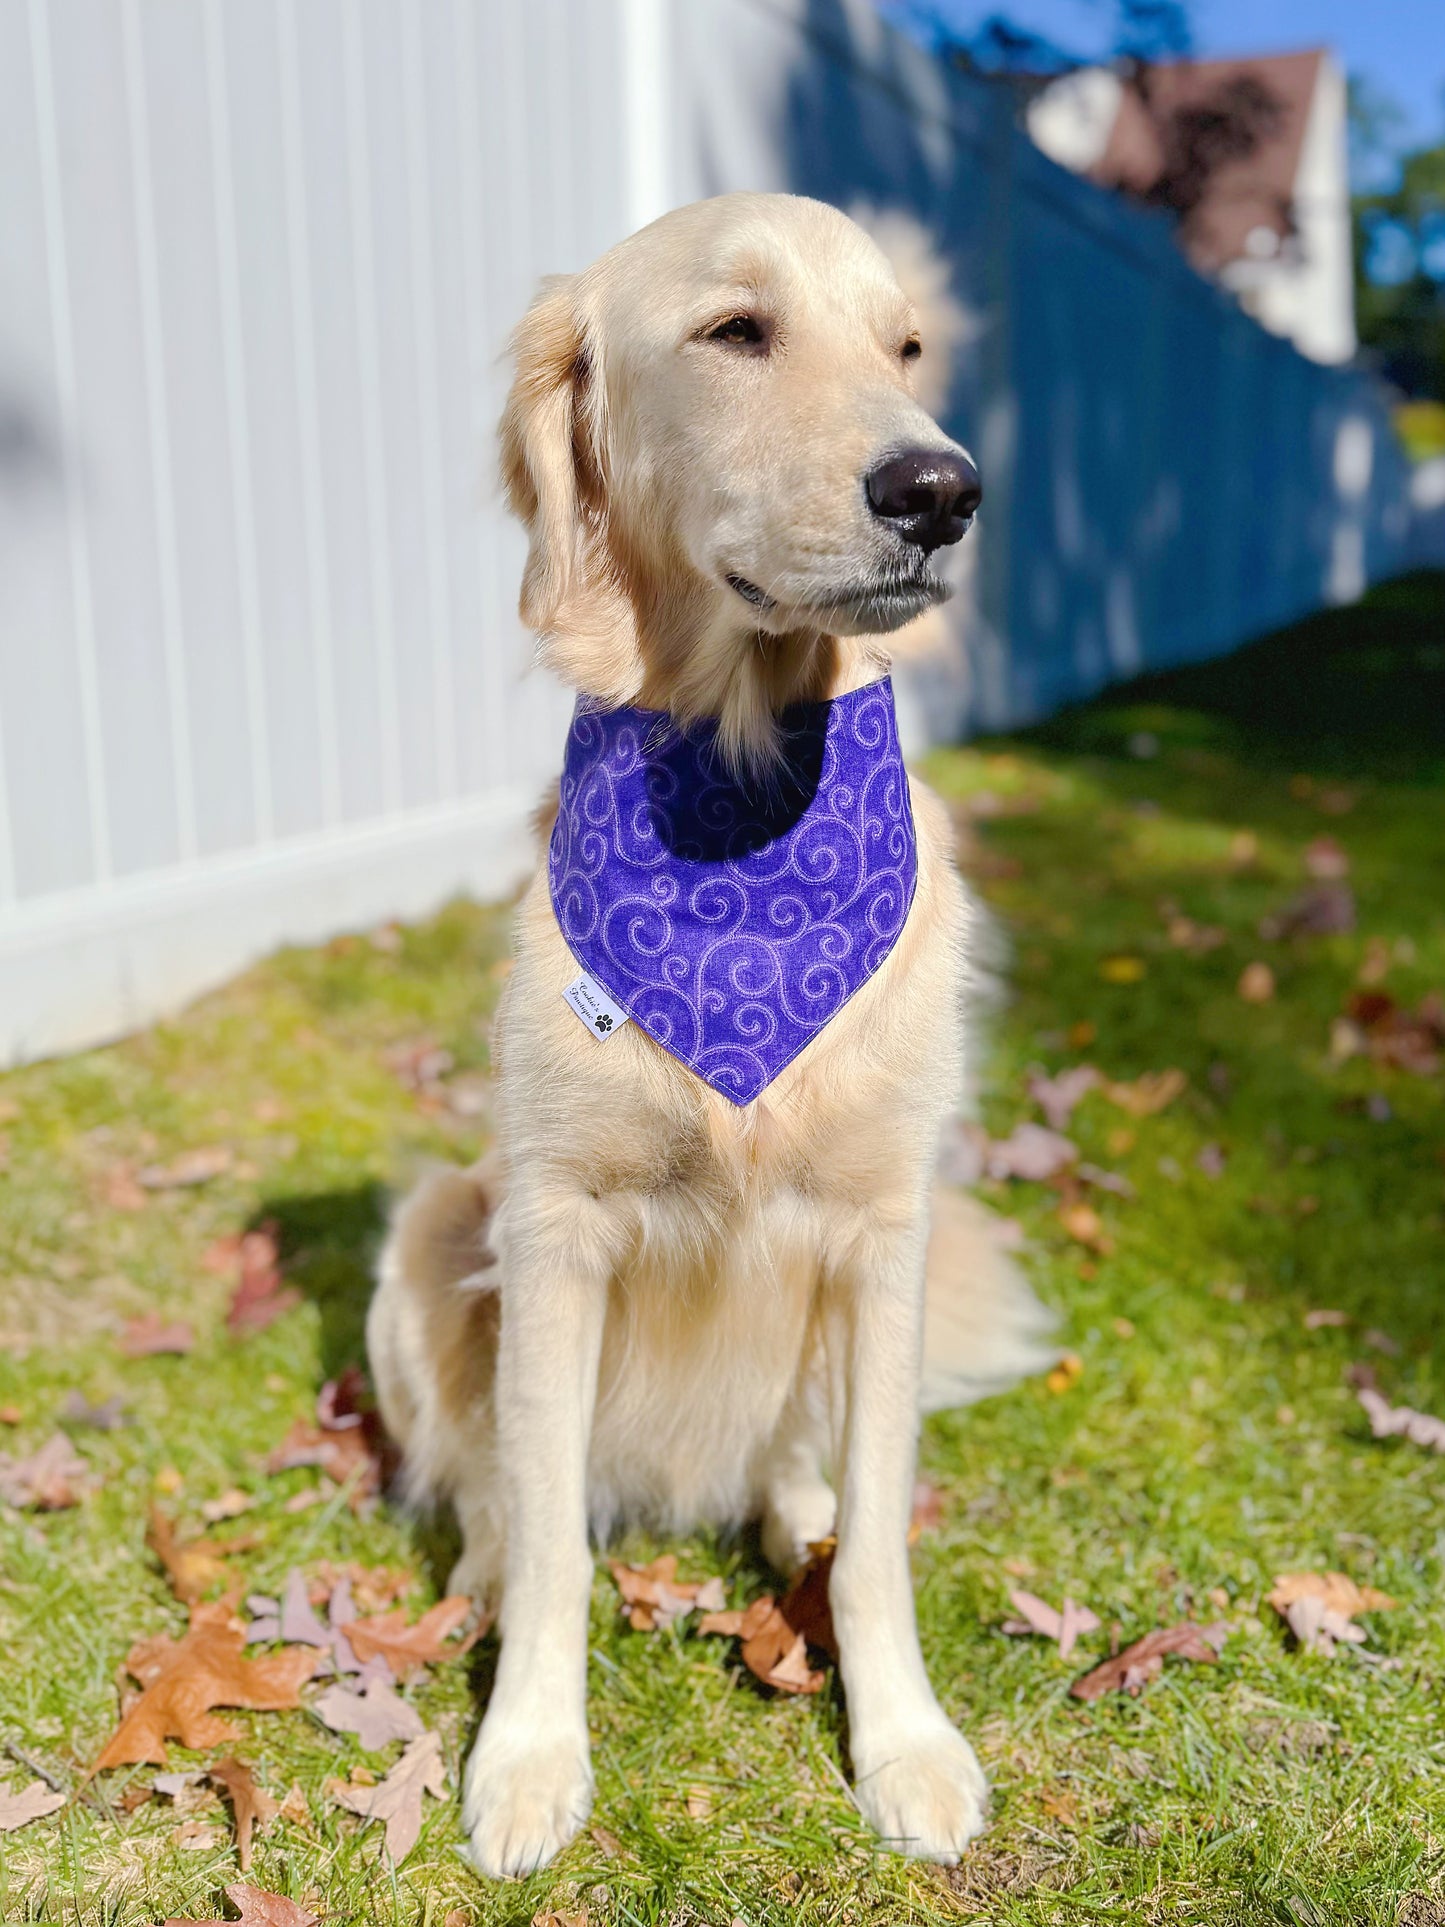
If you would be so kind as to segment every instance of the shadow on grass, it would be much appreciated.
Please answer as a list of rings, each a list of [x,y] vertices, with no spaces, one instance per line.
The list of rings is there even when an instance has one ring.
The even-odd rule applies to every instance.
[[[1254,769],[1307,770],[1320,777],[1390,781],[1445,780],[1445,571],[1420,571],[1381,585],[1356,604],[1322,611],[1222,658],[1143,676],[1069,709],[1023,737],[1059,751],[1125,756],[1128,735],[1140,726],[1131,713],[1154,706],[1171,713],[1175,734],[1208,743]]]
[[[1082,1018],[1098,1027],[1091,1053],[1118,1077],[1177,1064],[1191,1080],[1184,1115],[1229,1151],[1230,1180],[1213,1186],[1186,1171],[1153,1226],[1158,1266],[1237,1268],[1255,1291],[1341,1308],[1425,1351],[1435,1342],[1439,1316],[1441,1078],[1331,1058],[1331,1029],[1356,985],[1368,941],[1390,954],[1388,990],[1405,1006],[1440,987],[1445,861],[1445,573],[1420,573],[1380,587],[1355,606],[1321,613],[1222,659],[1138,678],[1016,736],[977,746],[1035,783],[1041,770],[1066,782],[1029,809],[989,824],[987,842],[1010,866],[993,897],[1017,944],[1006,1048],[1033,1034],[1035,1050]],[[1359,928],[1337,935],[1268,940],[1257,926],[1299,892],[1301,846],[1328,835],[1346,846]],[[1190,955],[1170,945],[1165,930],[1178,915],[1228,934],[1211,954]],[[1259,1007],[1242,1002],[1236,986],[1244,963],[1265,959],[1278,979],[1278,997]],[[1141,958],[1141,980],[1121,990],[1100,981],[1112,953]],[[1259,859],[1233,863],[1228,838],[1246,830],[1259,842]]]
[[[365,1322],[391,1199],[387,1188],[373,1180],[350,1188],[324,1192],[281,1195],[264,1200],[252,1218],[253,1225],[269,1221],[277,1226],[282,1268],[288,1283],[316,1308],[320,1324],[320,1358],[322,1378],[335,1379],[352,1366],[366,1367]],[[408,1513],[409,1535],[434,1587],[441,1592],[460,1551],[460,1538],[450,1506]],[[479,1648],[472,1661],[473,1671],[490,1691],[491,1649]]]

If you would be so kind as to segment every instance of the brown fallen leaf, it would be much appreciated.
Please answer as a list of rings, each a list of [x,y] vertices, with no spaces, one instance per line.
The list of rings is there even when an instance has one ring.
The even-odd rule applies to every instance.
[[[56,1812],[66,1804],[66,1795],[49,1787],[39,1778],[17,1790],[11,1791],[0,1786],[0,1833],[11,1832]]]
[[[129,1422],[124,1413],[123,1403],[119,1396],[112,1396],[104,1401],[92,1404],[79,1390],[71,1390],[58,1415],[68,1423],[90,1429],[106,1432],[118,1429]]]
[[[117,1341],[119,1349],[128,1357],[135,1358],[159,1354],[189,1354],[195,1347],[195,1332],[188,1322],[180,1320],[166,1322],[155,1310],[127,1320]]]
[[[22,1423],[25,1415],[21,1407],[12,1403],[0,1404],[0,1424],[8,1426],[16,1426]]]
[[[686,1797],[686,1811],[690,1819],[701,1822],[711,1817],[713,1806],[712,1794],[708,1788],[701,1786],[693,1786],[688,1789]]]
[[[213,1587],[226,1581],[230,1575],[224,1560],[216,1548],[199,1539],[181,1541],[176,1535],[174,1522],[154,1503],[151,1508],[144,1542],[159,1561],[177,1598],[187,1605],[194,1605]]]
[[[1026,1122],[1017,1126],[1007,1138],[993,1141],[988,1145],[984,1159],[986,1174],[993,1178],[1045,1182],[1055,1176],[1078,1158],[1078,1147],[1068,1138],[1037,1124]]]
[[[1350,1322],[1350,1315],[1343,1310],[1328,1308],[1315,1308],[1304,1313],[1303,1324],[1307,1330],[1313,1330],[1347,1326]]]
[[[1297,1572],[1277,1575],[1273,1588],[1267,1596],[1267,1602],[1281,1612],[1290,1604],[1303,1597],[1316,1597],[1329,1608],[1350,1617],[1362,1612],[1391,1609],[1396,1603],[1391,1596],[1375,1588],[1359,1586],[1345,1574],[1334,1572]]]
[[[450,1637],[474,1609],[474,1602],[467,1596],[452,1596],[435,1605],[413,1625],[406,1624],[406,1609],[398,1607],[372,1617],[355,1619],[344,1627],[356,1659],[363,1664],[375,1657],[384,1658],[400,1681],[420,1666],[455,1659],[468,1652],[489,1626],[490,1620],[482,1620],[464,1638],[455,1641]]]
[[[214,1499],[203,1502],[199,1508],[202,1517],[209,1523],[219,1523],[241,1515],[252,1509],[256,1502],[252,1496],[237,1488],[232,1488]]]
[[[161,1190],[193,1187],[206,1183],[228,1171],[234,1162],[234,1153],[226,1146],[205,1146],[183,1152],[168,1163],[144,1166],[135,1175],[137,1183],[146,1190]]]
[[[1135,1696],[1162,1671],[1164,1657],[1171,1653],[1198,1663],[1215,1663],[1229,1630],[1223,1621],[1204,1627],[1188,1621],[1170,1627],[1154,1629],[1071,1684],[1071,1696],[1091,1702],[1112,1691],[1125,1691]]]
[[[1352,1623],[1356,1613],[1392,1608],[1395,1602],[1390,1596],[1373,1588],[1361,1588],[1346,1575],[1336,1572],[1279,1574],[1267,1600],[1283,1618],[1303,1649],[1331,1657],[1338,1643],[1362,1645],[1367,1637],[1364,1629]]]
[[[360,1695],[339,1684],[333,1685],[314,1702],[311,1709],[322,1722],[333,1731],[355,1733],[362,1747],[368,1751],[378,1752],[393,1740],[409,1740],[420,1737],[425,1730],[420,1715],[383,1680],[372,1678],[365,1683],[364,1691]]]
[[[1437,992],[1423,997],[1413,1013],[1400,1006],[1388,993],[1377,990],[1354,991],[1347,1003],[1344,1019],[1338,1023],[1331,1044],[1332,1054],[1340,1059],[1364,1050],[1378,1062],[1419,1075],[1432,1075],[1439,1069],[1445,1049],[1445,1002]]]
[[[389,1471],[389,1448],[363,1372],[352,1366],[334,1380],[327,1381],[318,1392],[315,1423],[296,1419],[282,1443],[266,1458],[265,1469],[271,1473],[315,1465],[348,1491],[352,1510],[359,1510],[380,1491]]]
[[[829,1591],[836,1541],[828,1540],[812,1545],[810,1561],[794,1578],[780,1604],[780,1611],[789,1625],[803,1636],[808,1645],[824,1652],[836,1662],[838,1655],[838,1645],[832,1619]],[[910,1527],[910,1544],[914,1536]]]
[[[1078,1807],[1078,1794],[1072,1789],[1045,1789],[1039,1796],[1040,1805],[1044,1812],[1064,1826],[1071,1829],[1076,1828],[1079,1820]]]
[[[696,1610],[719,1611],[725,1602],[720,1578],[703,1581],[678,1581],[676,1577],[677,1555],[666,1554],[641,1567],[613,1561],[609,1566],[633,1631],[663,1630],[676,1620]]]
[[[198,1819],[192,1818],[184,1821],[171,1830],[170,1837],[172,1844],[183,1851],[208,1852],[220,1846],[224,1836],[220,1828]]]
[[[1348,883],[1328,882],[1313,885],[1293,898],[1280,909],[1262,918],[1257,927],[1259,936],[1266,941],[1278,941],[1288,938],[1347,934],[1356,928],[1357,908],[1354,894]]]
[[[1144,1073],[1130,1082],[1104,1081],[1100,1088],[1108,1101],[1132,1115],[1140,1118],[1158,1114],[1174,1102],[1187,1086],[1187,1077],[1180,1069],[1171,1068],[1161,1071]]]
[[[243,1872],[248,1870],[251,1862],[253,1828],[265,1828],[278,1812],[278,1803],[271,1795],[257,1785],[249,1767],[231,1755],[209,1769],[209,1778],[224,1790],[232,1805],[239,1865]]]
[[[791,1626],[771,1595],[765,1595],[745,1610],[739,1629],[742,1639],[741,1655],[746,1666],[759,1680],[779,1691],[811,1695],[821,1690],[825,1674],[811,1670],[807,1657],[807,1642],[802,1632]]]
[[[1114,1240],[1106,1230],[1099,1212],[1084,1200],[1061,1204],[1058,1214],[1059,1223],[1071,1239],[1102,1256],[1109,1256],[1115,1249]]]
[[[244,1883],[234,1883],[226,1887],[225,1892],[238,1911],[238,1922],[229,1922],[214,1918],[206,1921],[189,1921],[174,1917],[168,1918],[163,1927],[318,1927],[320,1917],[314,1912],[287,1898],[259,1890]]]
[[[798,1575],[781,1603],[767,1593],[744,1609],[705,1612],[697,1625],[697,1632],[742,1638],[741,1658],[755,1677],[778,1691],[809,1695],[820,1691],[826,1675],[811,1668],[807,1657],[810,1644],[836,1657],[837,1648],[827,1593],[833,1555],[831,1540],[813,1548],[814,1556]]]
[[[415,1576],[407,1567],[383,1565],[367,1566],[357,1561],[341,1562],[321,1560],[314,1570],[314,1580],[323,1598],[330,1599],[337,1585],[344,1579],[350,1583],[356,1607],[363,1614],[374,1614],[392,1605],[415,1585]]]
[[[1061,1610],[1055,1610],[1035,1595],[1022,1589],[1012,1589],[1008,1599],[1022,1617],[1002,1622],[1001,1631],[1011,1635],[1037,1633],[1058,1643],[1060,1658],[1067,1659],[1080,1635],[1100,1629],[1101,1622],[1093,1612],[1065,1595]]]
[[[253,1230],[236,1236],[231,1274],[235,1281],[226,1319],[227,1328],[233,1335],[261,1331],[301,1301],[300,1291],[283,1287],[279,1245],[279,1228],[274,1220],[268,1220]],[[224,1241],[219,1241],[207,1256],[214,1257]]]
[[[279,1710],[300,1706],[299,1688],[311,1675],[316,1658],[311,1648],[289,1648],[251,1661],[242,1657],[245,1633],[224,1602],[192,1606],[189,1629],[179,1642],[164,1634],[136,1643],[124,1664],[143,1689],[98,1757],[93,1770],[141,1762],[166,1764],[166,1740],[173,1737],[189,1748],[204,1749],[228,1744],[239,1737],[234,1727],[213,1715],[213,1707]]]
[[[1271,1001],[1275,994],[1276,986],[1274,974],[1269,965],[1258,959],[1249,963],[1241,974],[1237,984],[1237,993],[1241,1000],[1251,1004],[1260,1005]]]
[[[439,1736],[429,1732],[411,1742],[387,1777],[375,1786],[361,1787],[336,1781],[328,1782],[328,1790],[337,1803],[366,1819],[381,1819],[385,1824],[385,1848],[394,1865],[402,1862],[413,1847],[420,1831],[424,1790],[441,1799],[445,1793],[445,1777]]]
[[[1056,1132],[1066,1132],[1074,1110],[1085,1095],[1100,1083],[1100,1074],[1091,1064],[1078,1064],[1050,1077],[1037,1070],[1029,1075],[1027,1086],[1030,1095],[1043,1111],[1049,1129]]]
[[[1377,1438],[1401,1435],[1414,1443],[1439,1453],[1445,1453],[1445,1420],[1406,1406],[1391,1406],[1385,1398],[1372,1388],[1362,1387],[1356,1393],[1370,1420],[1372,1435]]]
[[[16,1458],[0,1452],[0,1500],[13,1506],[49,1511],[67,1509],[79,1503],[78,1485],[88,1470],[65,1433],[57,1430],[44,1444],[28,1456]]]

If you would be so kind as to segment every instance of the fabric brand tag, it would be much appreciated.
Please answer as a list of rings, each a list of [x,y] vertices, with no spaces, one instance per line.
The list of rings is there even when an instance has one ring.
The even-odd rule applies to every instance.
[[[562,992],[565,1000],[577,1016],[597,1037],[604,1040],[630,1021],[628,1013],[612,1000],[600,984],[585,970]]]

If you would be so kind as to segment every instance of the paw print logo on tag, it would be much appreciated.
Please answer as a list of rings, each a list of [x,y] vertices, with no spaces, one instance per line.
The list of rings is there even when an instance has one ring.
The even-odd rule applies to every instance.
[[[591,975],[583,971],[563,993],[565,1001],[599,1041],[606,1041],[630,1020],[628,1012],[615,1002]]]

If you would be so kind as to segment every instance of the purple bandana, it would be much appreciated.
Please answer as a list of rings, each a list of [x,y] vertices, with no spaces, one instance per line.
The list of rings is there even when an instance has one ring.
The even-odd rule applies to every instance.
[[[708,721],[685,733],[664,712],[625,707],[601,714],[578,707],[569,733],[549,859],[550,895],[564,938],[587,973],[661,1045],[737,1105],[752,1101],[812,1039],[888,956],[905,924],[917,878],[915,832],[888,678],[830,701],[799,705],[783,713],[789,769],[766,796],[753,797],[727,773],[715,751],[716,723]]]

